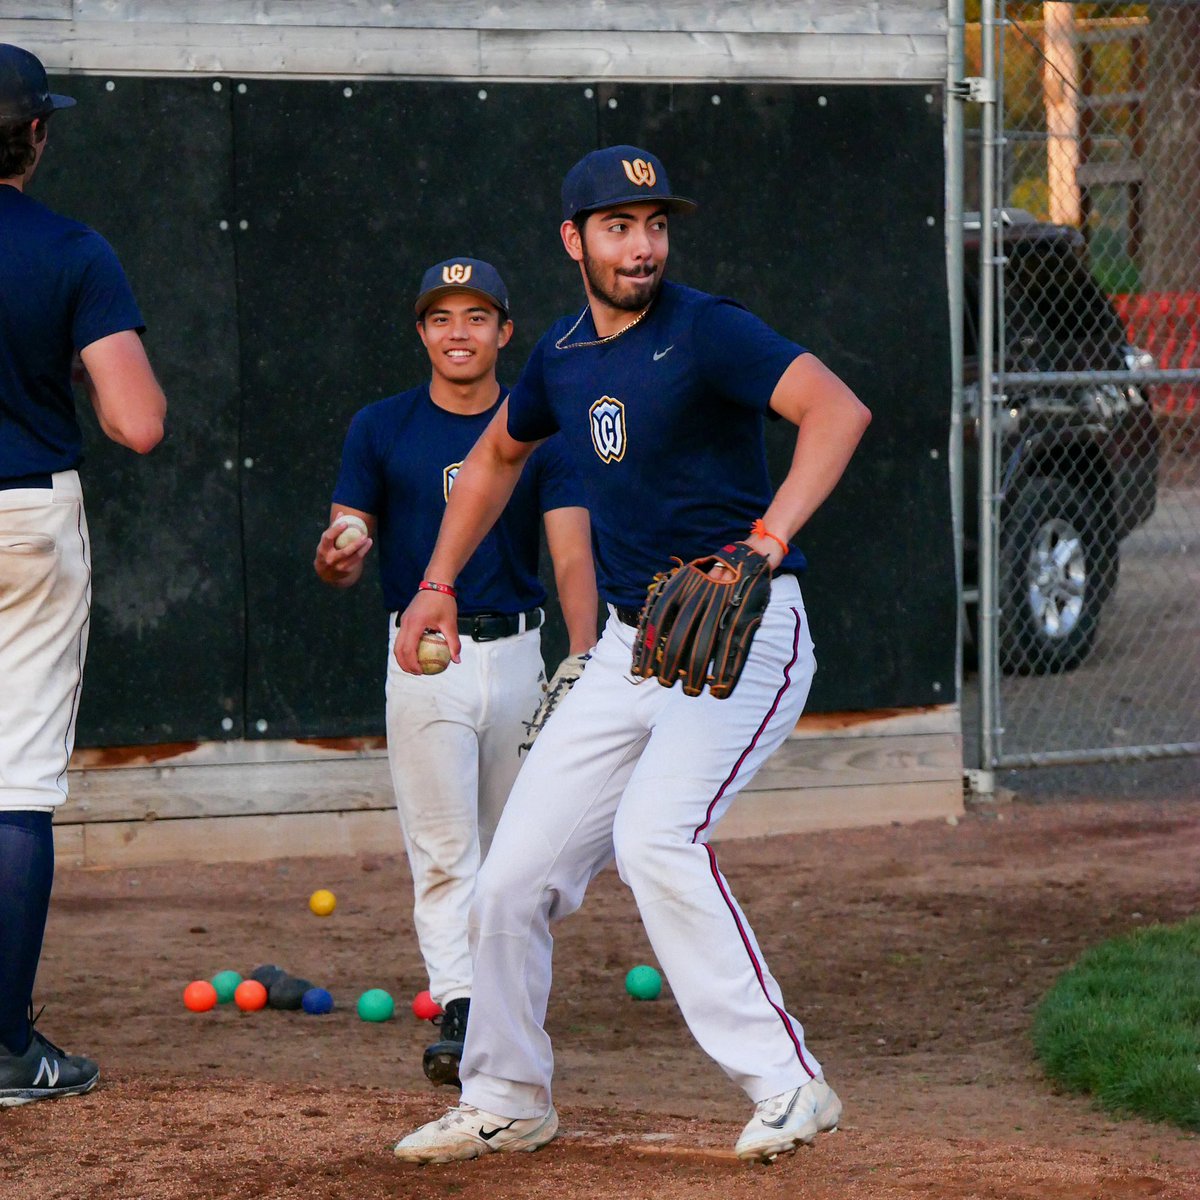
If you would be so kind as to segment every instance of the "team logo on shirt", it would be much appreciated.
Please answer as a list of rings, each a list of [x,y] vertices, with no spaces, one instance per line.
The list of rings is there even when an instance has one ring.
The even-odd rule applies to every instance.
[[[621,461],[625,452],[626,442],[625,412],[623,404],[617,399],[607,396],[603,396],[589,408],[590,429],[594,448],[602,461],[607,464]]]
[[[444,500],[448,502],[451,490],[463,463],[459,462],[446,466],[443,471],[443,484]]]
[[[473,268],[471,264],[453,263],[443,267],[442,276],[444,284],[466,284],[470,280]]]
[[[633,185],[653,187],[656,182],[656,173],[652,164],[641,158],[636,158],[631,162],[625,159],[621,160],[623,168],[627,177]]]

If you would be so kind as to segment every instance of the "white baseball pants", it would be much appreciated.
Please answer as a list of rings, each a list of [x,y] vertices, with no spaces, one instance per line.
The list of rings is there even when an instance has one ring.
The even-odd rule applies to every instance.
[[[538,629],[487,642],[461,637],[461,662],[434,676],[410,676],[399,668],[392,653],[394,618],[390,618],[387,646],[386,723],[389,760],[402,830],[414,884],[414,922],[433,997],[439,1004],[474,994],[467,928],[469,910],[479,869],[522,761],[517,748],[527,739],[526,723],[539,705],[544,674]]]
[[[0,490],[0,809],[50,811],[64,804],[67,796],[67,766],[72,751],[88,636],[91,589],[90,546],[79,477],[74,470],[53,475],[53,488]]]
[[[731,893],[707,840],[735,797],[796,724],[816,666],[798,583],[792,575],[773,580],[772,597],[736,691],[728,698],[693,697],[629,675],[634,629],[612,616],[582,676],[536,741],[508,801],[478,882],[470,919],[476,976],[461,1075],[465,1102],[508,1118],[542,1116],[550,1103],[553,1055],[544,1024],[551,982],[552,923],[578,908],[590,880],[614,857],[620,876],[633,892],[650,942],[689,1027],[703,1049],[757,1102],[820,1076],[821,1067],[805,1048],[802,1026],[788,1013],[747,921]]]

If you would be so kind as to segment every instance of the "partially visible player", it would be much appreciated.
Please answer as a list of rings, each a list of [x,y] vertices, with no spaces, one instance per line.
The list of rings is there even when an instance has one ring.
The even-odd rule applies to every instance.
[[[562,241],[580,267],[588,304],[542,337],[508,400],[463,467],[424,580],[441,587],[452,584],[540,440],[560,433],[585,484],[595,535],[598,577],[611,617],[583,675],[534,746],[507,806],[479,880],[472,916],[476,1012],[462,1058],[462,1105],[399,1141],[397,1156],[419,1162],[465,1159],[490,1151],[534,1150],[554,1137],[558,1123],[551,1096],[552,1053],[544,1022],[551,982],[551,923],[577,909],[593,876],[613,859],[634,895],[651,944],[692,1033],[756,1106],[735,1150],[743,1158],[768,1161],[836,1126],[842,1107],[791,1016],[708,841],[735,797],[796,724],[816,666],[798,579],[804,557],[788,545],[839,480],[871,417],[848,387],[811,355],[736,304],[665,281],[669,218],[695,206],[672,192],[660,160],[630,145],[590,153],[570,170],[563,185]],[[631,648],[648,583],[674,556],[690,561],[734,541],[744,541],[772,564],[771,598],[736,689],[729,699],[690,695],[630,676]],[[426,626],[455,637],[454,600],[443,591],[420,591],[404,613],[395,653],[405,671],[414,671],[417,639]],[[770,413],[799,427],[791,468],[773,495],[767,470],[762,421]]]
[[[546,593],[537,576],[540,526],[543,521],[572,656],[584,656],[596,640],[597,597],[588,516],[579,482],[564,458],[562,439],[552,439],[537,451],[519,477],[510,501],[460,574],[455,646],[462,663],[441,674],[413,678],[401,671],[390,652],[398,611],[417,589],[461,464],[508,394],[495,374],[498,355],[513,333],[508,293],[495,267],[479,260],[458,257],[435,265],[424,274],[416,302],[417,329],[433,367],[430,383],[367,406],[351,421],[327,527],[316,550],[315,570],[322,581],[346,588],[360,579],[366,554],[377,542],[384,603],[388,611],[386,721],[390,767],[414,886],[414,920],[433,998],[445,1009],[440,1039],[423,1054],[424,1072],[433,1082],[456,1085],[473,984],[466,923],[476,876],[522,760],[518,752],[542,693],[540,634]],[[348,516],[363,521],[368,535],[339,550],[336,543]]]
[[[34,54],[0,43],[0,857],[0,1107],[89,1091],[99,1079],[95,1062],[60,1050],[33,1027],[32,999],[53,880],[52,817],[64,803],[88,634],[91,571],[88,532],[77,468],[83,448],[71,385],[73,359],[81,356],[87,392],[106,436],[141,454],[161,441],[166,404],[141,343],[143,322],[121,266],[109,245],[95,231],[55,214],[24,193],[46,148],[49,116],[75,101],[49,92],[45,70]]]

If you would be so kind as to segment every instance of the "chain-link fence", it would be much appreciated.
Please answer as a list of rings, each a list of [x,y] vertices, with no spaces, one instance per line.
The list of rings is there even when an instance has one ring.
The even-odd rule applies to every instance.
[[[965,567],[976,570],[982,765],[989,768],[1200,753],[1200,3],[1102,4],[983,2],[980,25],[968,28],[968,71],[996,81],[975,142],[981,167],[980,215],[966,218],[965,377],[979,429],[979,555]]]

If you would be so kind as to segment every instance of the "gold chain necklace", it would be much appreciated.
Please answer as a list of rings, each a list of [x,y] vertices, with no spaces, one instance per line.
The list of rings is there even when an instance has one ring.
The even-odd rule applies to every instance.
[[[555,344],[555,348],[560,350],[591,347],[605,344],[613,341],[629,331],[639,324],[647,314],[654,303],[653,302],[644,309],[629,323],[614,333],[594,340],[567,344],[568,340],[575,331],[590,310],[590,306],[586,307],[580,314],[573,326]]]

